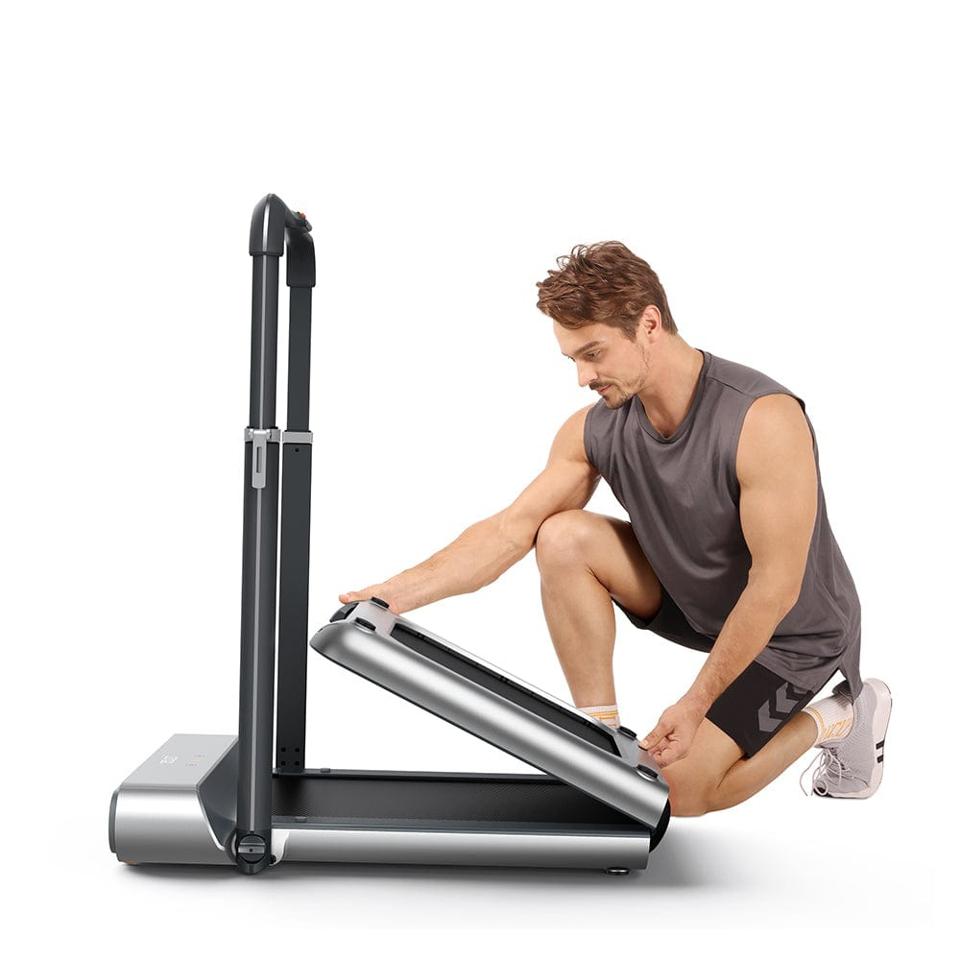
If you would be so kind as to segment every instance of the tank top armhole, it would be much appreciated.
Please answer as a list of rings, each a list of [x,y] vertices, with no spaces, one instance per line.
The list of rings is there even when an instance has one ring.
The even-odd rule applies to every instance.
[[[741,488],[736,468],[739,446],[743,425],[746,415],[753,403],[758,398],[751,396],[738,413],[732,433],[731,451],[727,466],[727,482],[733,502],[739,506]]]

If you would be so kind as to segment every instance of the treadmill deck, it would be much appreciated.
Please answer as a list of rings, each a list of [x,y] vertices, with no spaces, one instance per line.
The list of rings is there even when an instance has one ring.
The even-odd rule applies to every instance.
[[[548,833],[571,832],[614,835],[649,836],[650,830],[633,819],[552,777],[533,775],[330,770],[309,770],[297,775],[275,775],[273,781],[273,823],[277,826],[367,826],[488,830]]]

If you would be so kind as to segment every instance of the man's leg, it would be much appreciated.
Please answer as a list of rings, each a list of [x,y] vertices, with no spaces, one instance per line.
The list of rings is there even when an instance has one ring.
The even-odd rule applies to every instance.
[[[736,678],[711,707],[696,734],[693,747],[684,758],[662,769],[667,782],[679,778],[681,782],[706,780],[702,801],[703,812],[724,809],[742,802],[768,784],[815,743],[818,723],[803,709],[815,694],[792,684],[755,660]],[[788,715],[782,720],[777,718],[789,707]]]
[[[796,685],[755,660],[721,694],[707,712],[707,719],[729,738],[741,746],[746,757],[730,766],[708,799],[709,810],[724,809],[743,801],[769,783],[815,743],[817,736],[817,721],[803,710],[816,693]]]
[[[661,772],[671,789],[671,809],[675,789],[685,798],[681,809],[675,812],[680,816],[695,816],[733,806],[745,800],[770,783],[813,744],[816,736],[816,722],[802,711],[793,717],[752,757],[744,759],[742,749],[732,738],[708,719],[703,721],[686,756],[664,767]]]
[[[754,794],[772,781],[797,759],[813,746],[817,735],[817,725],[813,717],[801,710],[786,723],[781,730],[752,757],[739,760],[730,767],[708,800],[710,810],[720,810],[736,805]]]
[[[665,777],[692,780],[703,779],[708,768],[711,772],[702,798],[704,811],[724,809],[742,802],[768,784],[815,743],[817,736],[817,722],[803,709],[816,694],[792,684],[755,660],[739,675],[710,708],[695,737],[694,746],[684,758],[662,769]],[[785,719],[778,719],[789,706]]]
[[[553,515],[539,527],[535,554],[541,575],[541,592],[548,629],[576,706],[616,703],[612,665],[615,625],[612,598],[645,619],[652,618],[660,606],[662,589],[639,546],[628,522],[581,510],[572,510]],[[801,711],[752,757],[746,760],[738,743],[707,719],[702,724],[686,757],[662,769],[670,788],[672,812],[678,816],[690,816],[735,805],[768,784],[815,742],[816,723]]]
[[[551,516],[540,526],[536,541],[536,557],[541,576],[541,593],[545,617],[552,641],[576,706],[616,703],[612,665],[615,629],[614,611],[611,596],[642,617],[653,617],[661,603],[661,586],[640,548],[629,524],[624,521],[583,510],[569,510]]]
[[[616,703],[612,665],[615,625],[612,597],[644,619],[653,618],[660,606],[662,589],[627,522],[582,510],[569,510],[549,517],[539,529],[535,550],[541,575],[541,593],[548,628],[576,707]],[[694,762],[679,761],[663,770],[670,789],[671,812],[676,816],[691,816],[705,813],[705,799],[743,751],[712,724],[708,725],[728,742],[704,744],[702,734]]]

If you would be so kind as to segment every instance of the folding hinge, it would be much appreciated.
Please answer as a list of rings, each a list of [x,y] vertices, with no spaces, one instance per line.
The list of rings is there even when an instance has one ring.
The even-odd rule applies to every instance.
[[[278,428],[264,429],[258,429],[247,427],[245,431],[245,442],[253,442],[251,471],[253,488],[261,489],[266,487],[267,473],[267,443],[280,443],[281,432]]]

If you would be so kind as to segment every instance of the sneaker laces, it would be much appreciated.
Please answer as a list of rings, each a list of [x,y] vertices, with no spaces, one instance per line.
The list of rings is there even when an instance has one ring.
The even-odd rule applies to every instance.
[[[814,763],[819,763],[811,778],[811,790],[816,793],[816,785],[818,780],[825,780],[830,788],[838,788],[845,774],[849,780],[853,778],[850,768],[839,758],[837,746],[825,746],[820,748],[819,753],[800,775],[800,785],[805,795],[811,796],[804,786],[803,777]]]

